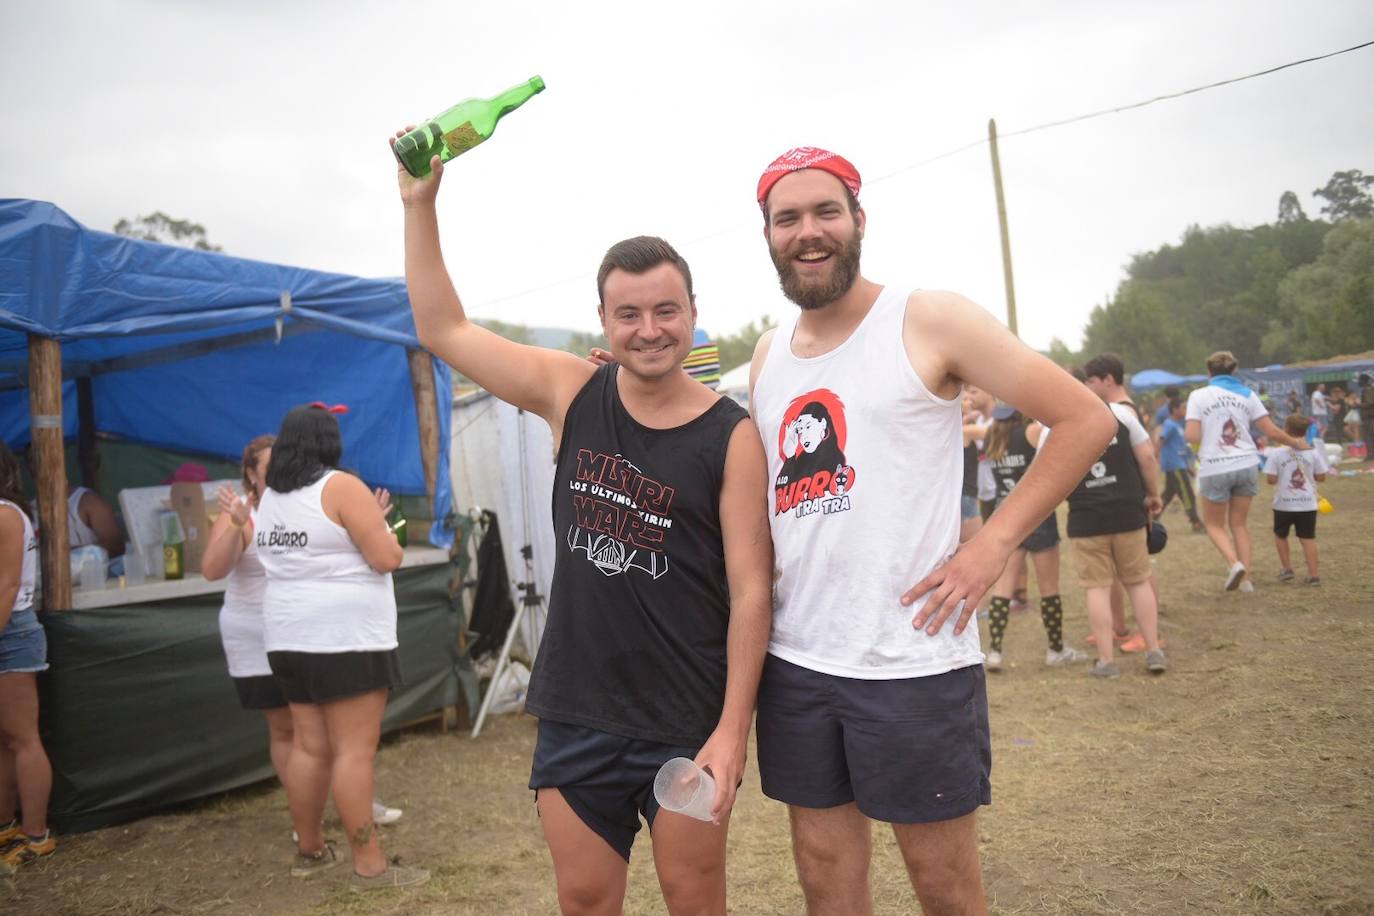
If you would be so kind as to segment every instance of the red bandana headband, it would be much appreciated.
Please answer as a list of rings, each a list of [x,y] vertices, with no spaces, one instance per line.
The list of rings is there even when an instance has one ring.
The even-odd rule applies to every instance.
[[[336,415],[345,414],[349,412],[349,408],[345,404],[328,405],[321,401],[315,401],[305,405],[308,407],[323,410]]]
[[[757,187],[757,199],[761,208],[765,208],[768,195],[772,188],[780,179],[793,172],[804,169],[816,169],[828,172],[841,180],[856,200],[859,196],[861,181],[859,172],[849,161],[835,153],[815,147],[797,147],[784,153],[776,159],[764,170]]]

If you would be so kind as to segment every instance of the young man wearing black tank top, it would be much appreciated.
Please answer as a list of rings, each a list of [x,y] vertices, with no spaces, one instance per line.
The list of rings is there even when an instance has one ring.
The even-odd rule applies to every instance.
[[[620,912],[632,843],[642,814],[651,827],[656,870],[670,912],[726,912],[724,855],[728,819],[744,765],[755,697],[770,627],[772,561],[766,512],[766,464],[759,438],[742,408],[691,378],[681,366],[691,349],[696,313],[688,264],[664,240],[642,236],[611,246],[598,273],[599,315],[615,362],[599,366],[568,353],[512,343],[468,320],[443,264],[434,201],[444,170],[436,155],[431,177],[420,181],[397,169],[405,212],[406,278],[419,338],[430,350],[493,394],[548,421],[559,449],[552,504],[557,552],[546,628],[535,663],[525,707],[540,719],[531,780],[555,871],[561,908],[568,913]],[[714,776],[713,824],[658,809],[651,787],[659,765],[676,756],[690,757]]]
[[[1143,429],[1146,422],[1138,406],[1133,402],[1124,386],[1124,362],[1114,353],[1105,353],[1092,357],[1083,367],[1087,387],[1108,405],[1118,405],[1132,410]],[[1110,608],[1114,641],[1117,649],[1126,653],[1147,651],[1144,636],[1140,631],[1130,632],[1126,624],[1125,613],[1126,589],[1119,579],[1113,581],[1110,593]],[[1142,450],[1140,471],[1148,492],[1158,495],[1161,487],[1157,460],[1147,461]],[[1151,567],[1149,581],[1156,608],[1159,604],[1159,593],[1157,580]],[[1096,633],[1090,641],[1096,644]],[[1117,643],[1117,637],[1126,636]]]
[[[773,630],[759,692],[757,738],[764,793],[789,805],[795,859],[809,914],[871,914],[869,818],[890,822],[925,912],[986,913],[974,822],[977,807],[990,802],[990,759],[983,657],[971,616],[1013,551],[1070,491],[1112,436],[1116,424],[1103,404],[1051,362],[1022,344],[986,311],[957,294],[884,287],[861,276],[858,262],[867,219],[858,202],[860,179],[852,164],[831,152],[803,146],[786,152],[766,168],[757,188],[766,241],[784,292],[801,309],[759,340],[751,370],[751,409],[767,448],[774,495],[770,515],[777,569]],[[978,533],[959,544],[962,444],[959,393],[968,381],[1055,428],[1043,454]],[[793,432],[815,403],[828,408],[821,439],[833,436],[844,458],[834,467],[792,474],[790,461],[814,446]]]

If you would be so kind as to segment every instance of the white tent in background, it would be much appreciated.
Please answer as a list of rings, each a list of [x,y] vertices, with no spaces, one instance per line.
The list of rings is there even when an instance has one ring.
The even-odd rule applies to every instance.
[[[521,597],[514,587],[525,578],[525,562],[520,550],[527,542],[532,547],[534,579],[538,594],[547,599],[552,578],[556,546],[550,512],[554,473],[554,452],[550,427],[541,417],[521,411],[482,390],[454,399],[450,454],[450,476],[458,510],[489,509],[498,516],[507,568],[518,611]],[[542,613],[525,615],[519,635],[531,658],[536,654],[544,623]],[[522,479],[520,426],[524,426],[524,475]]]
[[[747,362],[722,374],[718,386],[719,392],[732,398],[743,406],[748,407],[748,389],[750,369],[750,363]]]

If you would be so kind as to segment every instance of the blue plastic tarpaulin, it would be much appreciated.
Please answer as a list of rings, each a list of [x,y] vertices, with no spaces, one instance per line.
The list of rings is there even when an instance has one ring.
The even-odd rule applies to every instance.
[[[1133,391],[1141,392],[1172,385],[1181,386],[1206,381],[1207,375],[1179,375],[1160,369],[1147,369],[1131,374],[1129,381],[1129,386]]]
[[[347,404],[350,413],[340,418],[344,442],[343,464],[370,484],[406,494],[426,493],[417,418],[406,349],[419,347],[403,281],[395,279],[367,279],[284,266],[138,240],[86,229],[50,202],[0,198],[0,434],[16,449],[29,442],[28,334],[37,334],[61,342],[64,373],[63,412],[65,435],[77,434],[75,378],[91,378],[96,430],[136,442],[237,460],[247,440],[275,430],[290,407],[315,400]],[[448,467],[452,388],[449,368],[436,358],[432,363],[440,438],[431,541],[445,547],[452,537],[439,524],[453,507]]]

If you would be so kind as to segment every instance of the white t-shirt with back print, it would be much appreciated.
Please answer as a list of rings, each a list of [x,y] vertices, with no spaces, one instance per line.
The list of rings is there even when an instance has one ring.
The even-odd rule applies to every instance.
[[[1187,400],[1186,420],[1201,422],[1201,441],[1199,450],[1198,477],[1203,478],[1241,470],[1254,470],[1258,465],[1258,451],[1250,433],[1251,424],[1268,415],[1268,410],[1252,390],[1246,397],[1216,385],[1208,385],[1191,392]]]
[[[1316,486],[1316,475],[1329,473],[1330,467],[1323,450],[1317,449],[1298,451],[1286,446],[1280,446],[1269,449],[1264,468],[1264,474],[1278,477],[1272,505],[1275,510],[1290,512],[1304,512],[1318,510],[1318,496]]]

